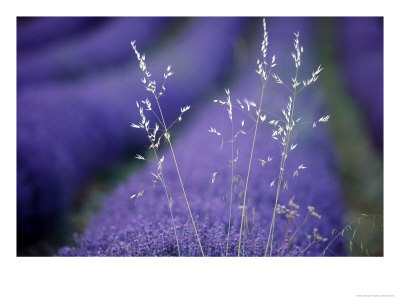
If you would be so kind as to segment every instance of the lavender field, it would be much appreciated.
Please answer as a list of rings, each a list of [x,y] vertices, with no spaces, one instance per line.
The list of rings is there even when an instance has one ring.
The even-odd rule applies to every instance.
[[[264,18],[214,17],[179,18],[167,17],[18,17],[17,25],[17,256],[291,256],[384,256],[383,247],[383,18],[374,17],[330,18],[268,17]]]

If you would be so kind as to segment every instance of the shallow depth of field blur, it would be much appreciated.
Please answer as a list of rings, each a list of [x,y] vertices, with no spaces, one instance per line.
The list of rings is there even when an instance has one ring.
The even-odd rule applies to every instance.
[[[150,165],[134,158],[136,154],[147,155],[148,137],[130,125],[140,120],[136,102],[151,97],[140,82],[143,77],[131,45],[134,39],[139,50],[146,55],[146,61],[156,81],[161,81],[163,72],[170,64],[174,73],[167,81],[165,94],[160,101],[169,124],[179,116],[181,107],[191,105],[184,118],[171,129],[173,143],[177,150],[194,215],[207,241],[214,232],[212,226],[221,226],[214,234],[225,234],[229,210],[228,201],[223,195],[229,190],[227,172],[211,181],[211,174],[229,163],[220,147],[220,141],[207,130],[218,123],[229,125],[226,110],[211,101],[226,98],[225,89],[229,88],[232,101],[247,99],[259,103],[260,83],[256,71],[263,35],[262,18],[147,18],[17,17],[17,256],[41,256],[66,255],[58,249],[76,246],[76,242],[109,234],[114,239],[123,236],[125,245],[129,243],[129,235],[121,233],[125,228],[154,220],[146,226],[168,226],[168,206],[163,194],[149,192],[138,199],[130,199],[132,194],[151,187]],[[345,226],[363,214],[378,216],[358,223],[348,234],[337,239],[335,249],[345,256],[383,256],[383,18],[296,18],[266,17],[269,36],[268,56],[276,54],[277,65],[273,71],[289,83],[294,71],[292,56],[293,32],[300,32],[300,42],[304,47],[302,76],[307,77],[321,64],[324,69],[317,82],[300,95],[296,103],[299,115],[311,124],[302,128],[296,133],[297,153],[291,157],[293,165],[305,163],[308,167],[293,184],[296,202],[305,209],[310,202],[323,217],[318,221],[328,242]],[[265,126],[260,129],[257,155],[253,161],[255,176],[250,177],[252,215],[249,219],[249,227],[261,226],[266,233],[271,216],[265,202],[275,200],[270,184],[276,174],[280,155],[275,155],[271,165],[261,166],[259,159],[270,154],[262,149],[275,149],[270,127]],[[280,114],[290,94],[271,79],[266,87],[264,108]],[[185,230],[187,211],[182,197],[173,195],[181,230]],[[328,122],[312,127],[312,122],[327,114],[331,116]],[[248,163],[248,152],[239,150],[239,159],[244,166]],[[161,151],[169,159],[167,146],[163,145]],[[281,202],[285,205],[290,196],[283,194]],[[233,208],[238,216],[240,204],[235,202]],[[176,184],[176,174],[171,174],[171,185]],[[348,241],[354,234],[353,247],[349,248]],[[277,226],[282,226],[284,220],[277,218]],[[214,256],[218,250],[209,250]]]

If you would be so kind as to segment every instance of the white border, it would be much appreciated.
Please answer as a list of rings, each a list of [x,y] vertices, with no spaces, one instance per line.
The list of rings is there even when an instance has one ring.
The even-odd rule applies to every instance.
[[[398,123],[399,101],[398,89],[399,51],[398,32],[399,24],[396,6],[382,1],[260,1],[248,0],[244,2],[205,0],[200,2],[184,1],[99,1],[85,2],[81,0],[64,2],[58,1],[18,1],[1,9],[1,84],[2,88],[1,133],[1,181],[2,187],[0,227],[1,232],[0,299],[217,299],[357,299],[358,294],[393,294],[400,298],[400,292],[397,286],[399,238],[398,225],[399,198],[397,189],[399,164],[398,155]],[[15,102],[16,96],[16,16],[28,16],[33,15],[63,16],[82,15],[112,15],[155,16],[162,15],[185,16],[218,16],[222,15],[245,16],[271,15],[312,16],[384,16],[385,36],[385,222],[385,258],[282,258],[262,259],[256,258],[240,259],[208,258],[204,259],[142,258],[16,258],[15,225],[16,206],[15,202],[16,120]]]

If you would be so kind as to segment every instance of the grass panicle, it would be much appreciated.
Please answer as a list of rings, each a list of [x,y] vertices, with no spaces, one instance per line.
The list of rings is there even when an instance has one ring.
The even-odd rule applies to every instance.
[[[270,257],[273,252],[272,246],[274,241],[275,224],[276,214],[282,214],[286,216],[287,220],[282,243],[277,252],[279,255],[283,255],[287,248],[291,247],[298,232],[307,222],[310,216],[321,218],[315,211],[314,207],[308,205],[308,213],[299,225],[296,218],[300,215],[297,212],[300,206],[294,203],[294,197],[289,201],[288,208],[279,204],[279,197],[282,186],[284,190],[288,189],[288,182],[284,181],[285,175],[285,166],[289,151],[296,150],[297,144],[290,143],[292,131],[302,118],[295,119],[295,105],[296,97],[303,89],[316,81],[322,69],[320,65],[314,73],[313,71],[310,77],[300,83],[298,77],[303,49],[299,41],[299,33],[294,34],[294,46],[295,52],[291,53],[295,64],[295,75],[292,79],[292,84],[288,85],[275,73],[271,74],[271,70],[277,65],[274,54],[267,62],[268,36],[265,19],[263,19],[263,37],[261,48],[262,58],[257,60],[256,72],[261,80],[261,91],[258,105],[250,100],[236,100],[238,109],[242,110],[254,123],[254,132],[252,137],[251,148],[244,188],[241,194],[243,200],[240,206],[241,214],[237,252],[238,256],[244,255],[244,239],[242,240],[244,228],[248,230],[248,219],[246,214],[248,203],[248,190],[255,145],[259,124],[265,122],[267,117],[265,113],[269,113],[278,119],[267,122],[273,126],[272,138],[278,141],[281,152],[281,157],[278,177],[271,182],[269,186],[273,187],[277,180],[275,202],[269,230],[265,252],[266,257],[270,246]],[[277,115],[262,109],[264,96],[269,77],[273,78],[276,83],[285,86],[290,92],[289,101],[282,111],[283,117]],[[213,101],[226,106],[231,124],[231,179],[229,212],[226,255],[228,252],[231,224],[231,213],[233,194],[234,168],[234,148],[233,143],[240,133],[245,134],[249,133],[243,129],[244,119],[241,123],[242,127],[234,136],[232,109],[233,105],[230,99],[230,91],[226,88],[227,100],[215,100]],[[320,236],[316,227],[311,235],[305,234],[309,242],[300,253],[304,253],[315,243],[327,241]],[[212,126],[208,131],[221,137],[221,149],[225,141],[224,134]],[[312,123],[314,128],[318,122],[324,123],[328,121],[331,116],[327,115]],[[293,176],[299,176],[300,171],[308,167],[301,163],[293,173]],[[269,156],[265,159],[258,159],[263,166],[271,161],[273,157]],[[214,183],[218,170],[212,174],[212,183]]]
[[[255,126],[252,144],[249,161],[247,174],[242,207],[241,225],[240,226],[238,246],[238,256],[240,256],[241,242],[243,226],[243,222],[245,218],[246,200],[248,190],[248,186],[251,168],[255,144],[259,122],[260,122],[262,105],[264,96],[264,91],[268,81],[270,73],[272,68],[276,66],[275,59],[275,54],[272,58],[270,64],[267,63],[268,36],[265,18],[263,21],[263,32],[264,34],[261,49],[262,55],[262,59],[257,61],[257,67],[258,67],[256,71],[259,75],[261,80],[261,92],[259,104],[258,109],[256,113],[257,116],[255,122]],[[265,119],[265,115],[261,118]]]
[[[274,74],[272,76],[275,80],[276,83],[284,86],[290,91],[289,101],[284,109],[282,109],[283,119],[275,120],[271,120],[270,122],[275,128],[272,134],[272,138],[279,141],[281,151],[281,157],[278,180],[276,191],[274,209],[271,221],[265,252],[265,256],[267,256],[269,247],[270,247],[269,255],[272,256],[275,226],[275,222],[279,199],[281,189],[285,174],[285,166],[289,152],[294,150],[297,146],[297,144],[291,144],[291,135],[294,128],[299,122],[301,118],[295,118],[295,108],[296,96],[306,87],[317,81],[319,74],[323,69],[319,66],[316,71],[312,72],[311,78],[304,80],[300,83],[298,78],[303,50],[303,46],[300,45],[299,38],[299,32],[294,33],[294,42],[293,46],[295,51],[291,53],[295,66],[295,74],[292,78],[292,84],[290,85],[286,84],[278,75]],[[298,176],[300,170],[308,168],[302,164],[294,172],[293,176]],[[319,122],[325,122],[329,120],[329,115],[320,119]],[[287,190],[287,182],[285,182],[283,188]],[[313,126],[314,128],[316,123],[314,121]],[[313,240],[312,244],[317,242]],[[307,249],[311,246],[312,245],[308,245]],[[315,239],[319,241],[321,239]]]
[[[151,102],[147,99],[141,102],[146,105],[146,111],[152,112],[158,122],[153,129],[149,128],[149,119],[147,121],[142,108],[137,101],[137,106],[139,110],[142,120],[140,124],[132,124],[132,127],[145,129],[151,142],[150,148],[153,149],[157,160],[159,175],[154,175],[156,179],[160,181],[165,190],[172,219],[173,221],[172,208],[172,202],[165,184],[164,176],[162,174],[162,161],[158,159],[156,152],[160,144],[162,137],[168,143],[173,159],[183,194],[185,200],[195,233],[203,257],[204,255],[202,245],[198,233],[195,221],[193,217],[180,172],[173,146],[171,140],[170,129],[177,121],[181,121],[184,113],[190,109],[190,106],[183,107],[179,116],[170,126],[167,126],[160,103],[160,98],[166,90],[165,85],[167,78],[173,75],[170,64],[164,74],[164,80],[160,89],[158,91],[157,88],[156,81],[151,79],[151,74],[147,67],[145,60],[145,54],[141,55],[137,49],[135,41],[132,41],[131,45],[138,59],[140,68],[144,74],[142,81],[146,90],[152,94],[158,110],[158,114],[153,110]],[[157,133],[160,129],[160,125],[163,133],[159,135],[157,140]],[[177,239],[178,248],[179,250],[179,244]]]

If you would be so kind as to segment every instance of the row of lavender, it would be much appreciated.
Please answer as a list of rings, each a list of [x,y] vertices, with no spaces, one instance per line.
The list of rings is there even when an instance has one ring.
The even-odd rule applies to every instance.
[[[169,148],[163,152],[165,159],[162,167],[169,193],[173,197],[172,205],[165,197],[163,189],[151,183],[157,168],[151,164],[139,173],[134,174],[106,197],[103,208],[83,234],[75,237],[76,246],[61,248],[58,255],[73,256],[177,256],[198,256],[202,254],[192,226]],[[231,181],[229,163],[232,159],[229,141],[221,142],[221,135],[210,135],[210,127],[229,134],[231,126],[225,108],[211,103],[212,97],[204,107],[193,104],[190,111],[195,116],[183,124],[185,132],[175,140],[175,152],[179,162],[182,176],[197,226],[198,235],[206,256],[237,256],[238,250],[239,230],[243,190],[251,148],[251,134],[242,134],[235,144],[235,181],[230,242],[226,253],[229,216],[229,190]],[[321,255],[326,244],[318,243],[307,249],[309,238],[313,233],[330,238],[332,229],[343,227],[344,206],[342,202],[341,191],[335,169],[335,155],[328,129],[322,126],[312,127],[313,119],[324,111],[323,102],[324,94],[317,88],[301,95],[298,101],[298,112],[306,121],[295,138],[299,144],[288,161],[287,188],[283,189],[281,204],[289,207],[291,203],[300,206],[296,210],[298,225],[308,218],[297,234],[293,247],[286,249],[284,237],[288,220],[284,213],[277,220],[273,255],[297,256],[302,255],[316,256]],[[261,126],[254,153],[255,162],[250,176],[248,202],[246,206],[246,222],[242,240],[241,256],[264,256],[269,226],[274,208],[275,192],[274,182],[279,171],[280,150],[278,144],[271,137],[271,126],[266,121]],[[304,19],[279,19],[268,21],[271,44],[270,51],[277,54],[278,68],[283,78],[289,78],[293,69],[288,62],[290,57],[290,33],[300,30],[304,45],[311,45],[315,34],[312,21]],[[237,75],[230,90],[233,99],[255,101],[259,96],[259,81],[254,70],[254,59],[259,51],[259,35],[255,34],[245,61],[240,62],[233,71]],[[269,120],[286,104],[287,90],[271,81],[267,84],[264,108]],[[233,111],[234,127],[250,133],[253,125],[249,117],[250,107],[247,112],[239,109]],[[343,255],[345,251],[341,243],[332,245],[330,254]],[[178,243],[175,239],[169,211],[170,204],[173,211]],[[314,208],[322,218],[308,216],[309,211]],[[167,97],[160,101],[165,108],[169,105]],[[300,176],[292,176],[295,170],[300,170]],[[288,227],[288,232],[293,234],[296,228]],[[215,98],[222,100],[227,96],[223,94]],[[310,58],[305,65],[315,63]],[[297,169],[300,164],[308,168]],[[313,50],[307,49],[311,58]],[[173,88],[167,86],[167,94]],[[255,26],[255,33],[261,32]]]

